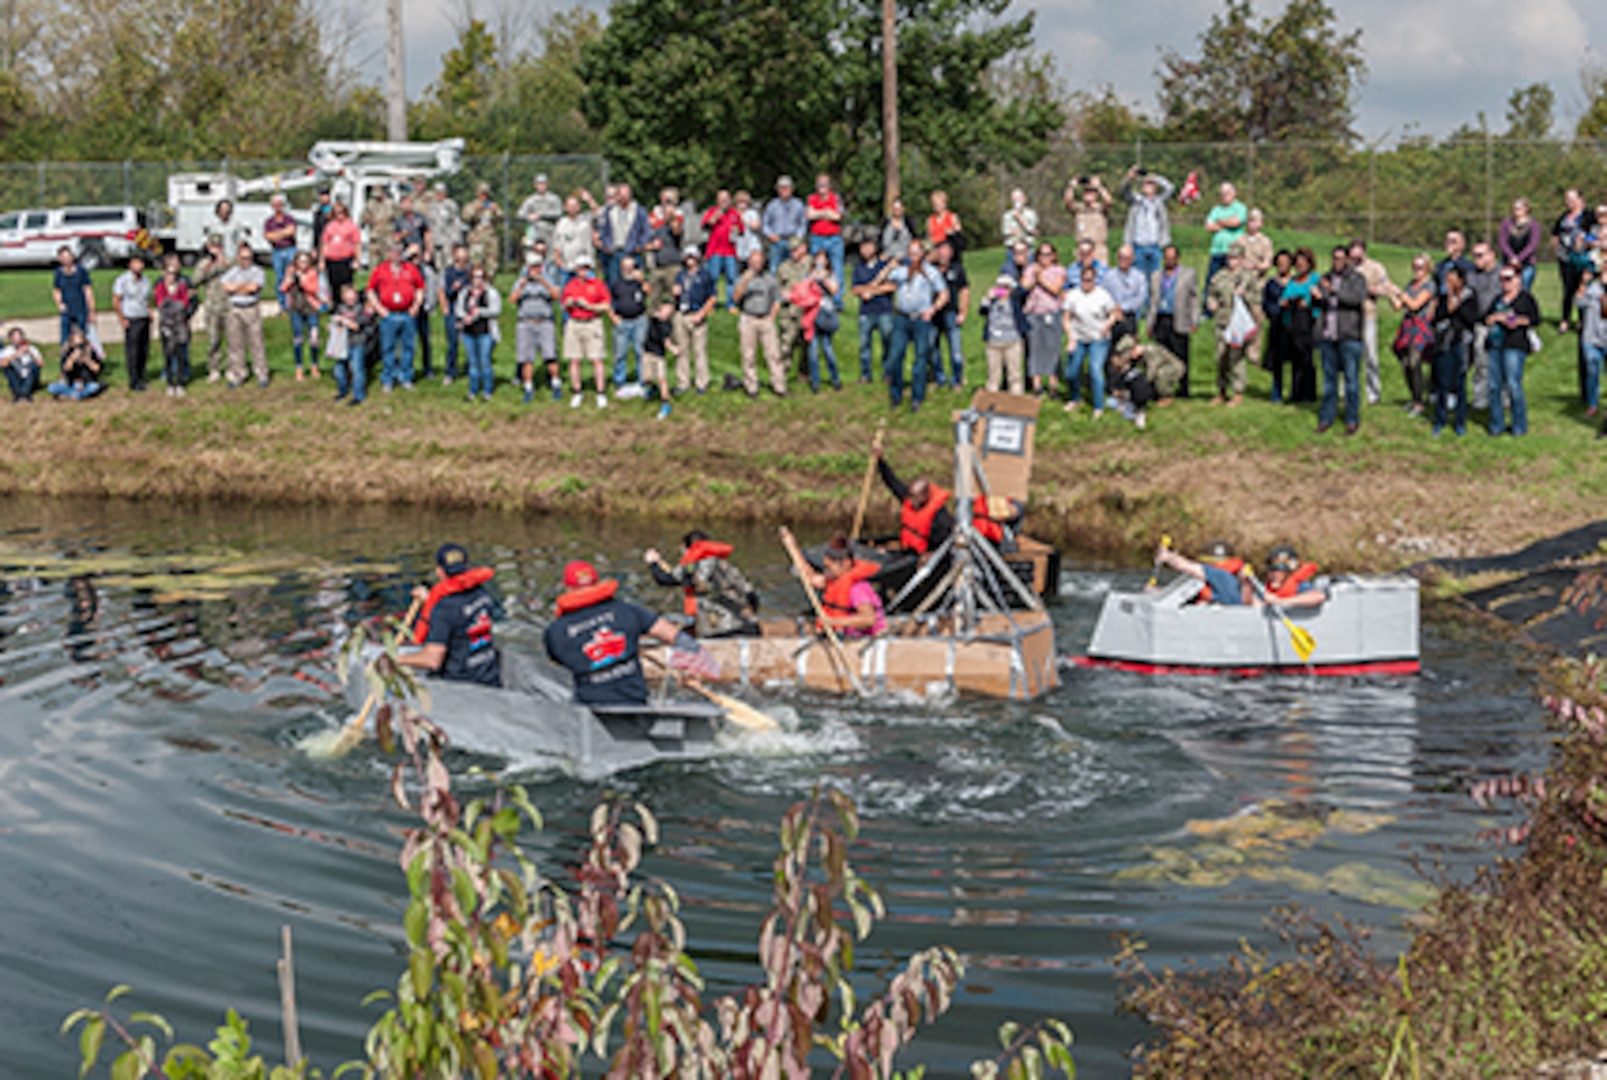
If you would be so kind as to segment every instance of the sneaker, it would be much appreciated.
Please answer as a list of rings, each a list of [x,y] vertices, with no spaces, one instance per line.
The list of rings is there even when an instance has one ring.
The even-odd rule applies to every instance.
[[[656,416],[656,420],[663,420],[671,414],[672,410],[672,406],[669,402],[665,402],[660,407]]]
[[[452,375],[448,374],[443,376],[442,381],[442,387],[448,387],[452,385],[454,380]]]
[[[572,397],[570,401],[570,409],[577,409],[582,406],[584,398],[584,394],[576,392]]]
[[[1066,403],[1063,408],[1063,411],[1069,414],[1075,412],[1080,403],[1075,400]]]
[[[339,402],[347,397],[347,391],[340,391],[333,396],[333,400]]]
[[[1147,425],[1147,421],[1145,413],[1140,410],[1133,419],[1135,426],[1140,430],[1146,429]]]
[[[354,407],[362,404],[364,399],[362,398],[353,397],[346,403],[350,407]]]
[[[488,404],[492,399],[491,391],[485,391],[482,395],[482,402]]]
[[[1442,435],[1444,430],[1443,425],[1435,424],[1431,430],[1431,436],[1436,438]]]
[[[606,393],[596,393],[596,407],[599,409],[606,409],[608,401]]]
[[[1100,420],[1103,416],[1104,410],[1100,409],[1094,409],[1090,418],[1094,421]]]
[[[392,385],[388,383],[382,384],[382,389],[385,394],[389,394],[392,393],[393,389]]]
[[[410,381],[402,382],[402,389],[410,392],[414,390],[414,383]]]
[[[525,386],[523,396],[523,402],[526,404],[530,404],[533,399],[533,389],[531,385],[527,383]]]
[[[214,371],[209,374],[207,382],[212,383],[216,383],[222,380],[222,376],[221,373]]]
[[[553,402],[557,402],[562,400],[562,383],[554,378],[550,383]]]
[[[176,385],[174,388],[174,397],[181,398],[187,397],[187,391],[183,385]]]
[[[258,380],[259,388],[267,389],[271,383],[267,377],[263,377]]]
[[[302,382],[305,378],[304,370],[298,366],[295,370],[294,378],[296,382]]]

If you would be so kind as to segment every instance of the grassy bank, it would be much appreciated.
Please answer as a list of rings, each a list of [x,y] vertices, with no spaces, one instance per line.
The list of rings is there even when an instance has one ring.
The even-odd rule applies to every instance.
[[[721,393],[682,399],[668,422],[653,422],[651,406],[627,401],[573,411],[543,396],[527,407],[505,386],[490,405],[465,405],[460,384],[374,397],[360,410],[333,403],[330,381],[292,382],[285,320],[271,321],[268,344],[277,381],[267,390],[198,384],[183,402],[116,389],[92,403],[0,407],[0,491],[167,499],[346,504],[380,502],[540,512],[673,517],[679,521],[846,522],[853,512],[871,431],[887,416],[890,460],[905,474],[950,471],[948,410],[969,396],[937,391],[922,414],[890,413],[879,385],[814,395],[799,381],[787,401]],[[1315,437],[1313,410],[1267,403],[1268,375],[1252,373],[1251,400],[1235,411],[1192,400],[1154,411],[1145,433],[1112,415],[1098,422],[1045,405],[1031,513],[1033,530],[1091,554],[1131,557],[1165,530],[1184,541],[1222,533],[1252,547],[1294,538],[1331,563],[1356,566],[1396,565],[1432,554],[1501,550],[1589,520],[1607,492],[1607,466],[1574,399],[1573,341],[1550,332],[1528,376],[1532,434],[1526,439],[1430,438],[1426,425],[1403,414],[1404,383],[1392,356],[1384,359],[1386,405],[1365,409],[1361,435]],[[738,369],[734,318],[720,314],[711,333],[715,378]],[[849,311],[837,339],[845,376],[858,375],[855,320]],[[1195,338],[1195,388],[1208,384],[1213,348],[1208,330]],[[972,253],[967,264],[979,288],[1000,265],[997,250]],[[971,386],[980,378],[979,324],[967,324]],[[1382,249],[1393,275],[1401,277],[1411,252]],[[1548,311],[1558,306],[1554,279],[1542,274],[1540,295]],[[872,520],[891,523],[892,501],[878,492]],[[511,372],[511,331],[496,355],[499,375]],[[1333,238],[1297,236],[1278,241],[1320,244]],[[1380,338],[1391,340],[1394,319],[1386,316]]]

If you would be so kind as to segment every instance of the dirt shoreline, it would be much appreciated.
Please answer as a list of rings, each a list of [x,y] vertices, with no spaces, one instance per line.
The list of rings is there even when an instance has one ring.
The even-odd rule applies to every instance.
[[[266,391],[200,385],[183,402],[116,390],[92,404],[42,402],[0,409],[0,493],[271,505],[405,505],[500,512],[670,519],[678,523],[786,523],[822,530],[851,521],[862,481],[870,433],[885,410],[867,396],[836,399],[835,411],[804,403],[699,403],[659,425],[640,404],[598,412],[510,402],[470,408],[446,393],[377,395],[361,410],[330,403],[330,382],[295,384],[286,379]],[[1028,529],[1083,558],[1143,561],[1163,532],[1184,546],[1222,535],[1251,553],[1288,540],[1335,569],[1392,569],[1431,557],[1494,554],[1597,518],[1563,475],[1541,482],[1521,470],[1452,471],[1418,468],[1406,455],[1395,469],[1385,443],[1346,458],[1329,441],[1279,449],[1248,447],[1228,435],[1183,453],[1157,440],[1104,438],[1039,448]],[[953,475],[945,422],[925,416],[890,428],[888,456],[904,477]],[[879,484],[873,489],[867,531],[892,531],[897,508]]]

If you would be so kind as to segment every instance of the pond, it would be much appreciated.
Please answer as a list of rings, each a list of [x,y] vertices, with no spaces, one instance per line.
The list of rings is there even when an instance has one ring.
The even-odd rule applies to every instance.
[[[654,767],[587,784],[527,762],[510,762],[549,821],[532,849],[550,865],[573,852],[591,806],[607,792],[626,792],[652,805],[665,839],[648,864],[684,897],[693,951],[717,992],[746,979],[781,812],[824,780],[852,794],[865,818],[861,871],[883,890],[892,914],[860,956],[869,977],[926,944],[950,943],[970,964],[953,1012],[915,1044],[936,1075],[960,1075],[1003,1020],[1054,1014],[1074,1026],[1083,1076],[1118,1076],[1144,1025],[1116,1013],[1112,934],[1136,931],[1156,964],[1209,963],[1264,934],[1268,911],[1291,900],[1369,922],[1389,950],[1422,889],[1417,860],[1462,877],[1494,856],[1485,832],[1509,823],[1467,799],[1471,778],[1541,767],[1547,747],[1530,670],[1510,645],[1429,613],[1420,678],[1373,680],[1163,678],[1074,670],[1055,694],[1027,705],[965,699],[851,702],[786,692],[749,697],[798,723],[787,736],[733,741],[708,762]],[[407,817],[388,801],[387,766],[371,743],[339,762],[309,761],[295,742],[350,715],[330,681],[329,642],[353,621],[402,609],[439,543],[453,538],[496,566],[506,648],[531,648],[569,557],[593,558],[644,602],[675,611],[680,597],[650,584],[640,560],[644,546],[675,547],[679,525],[320,509],[269,511],[10,499],[0,510],[0,946],[7,972],[0,984],[0,1072],[19,1077],[68,1075],[77,1048],[55,1033],[63,1016],[123,981],[137,988],[133,1006],[165,1013],[188,1039],[203,1042],[227,1005],[238,1007],[271,1055],[280,1042],[275,964],[281,923],[295,930],[304,1047],[325,1070],[357,1054],[376,1009],[359,1005],[369,990],[393,987],[404,961],[399,923],[405,886],[394,858]],[[1106,590],[1139,584],[1144,574],[1070,563],[1054,611],[1061,652],[1081,650]],[[725,534],[773,611],[803,606],[772,531]]]

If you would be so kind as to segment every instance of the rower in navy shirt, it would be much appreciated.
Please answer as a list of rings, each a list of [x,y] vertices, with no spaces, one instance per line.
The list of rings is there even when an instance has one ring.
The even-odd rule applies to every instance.
[[[445,544],[437,552],[436,583],[431,589],[416,588],[413,595],[423,604],[414,631],[414,642],[421,648],[398,657],[403,664],[447,680],[501,688],[500,658],[493,638],[494,597],[483,587],[495,573],[491,567],[471,567],[466,551],[457,544]]]
[[[589,705],[646,705],[649,693],[639,654],[639,643],[644,634],[692,653],[700,648],[695,639],[663,617],[643,607],[617,598],[618,580],[600,580],[591,564],[579,560],[570,562],[564,569],[565,592],[557,599],[557,618],[545,629],[544,642],[549,657],[573,673],[576,701]]]

